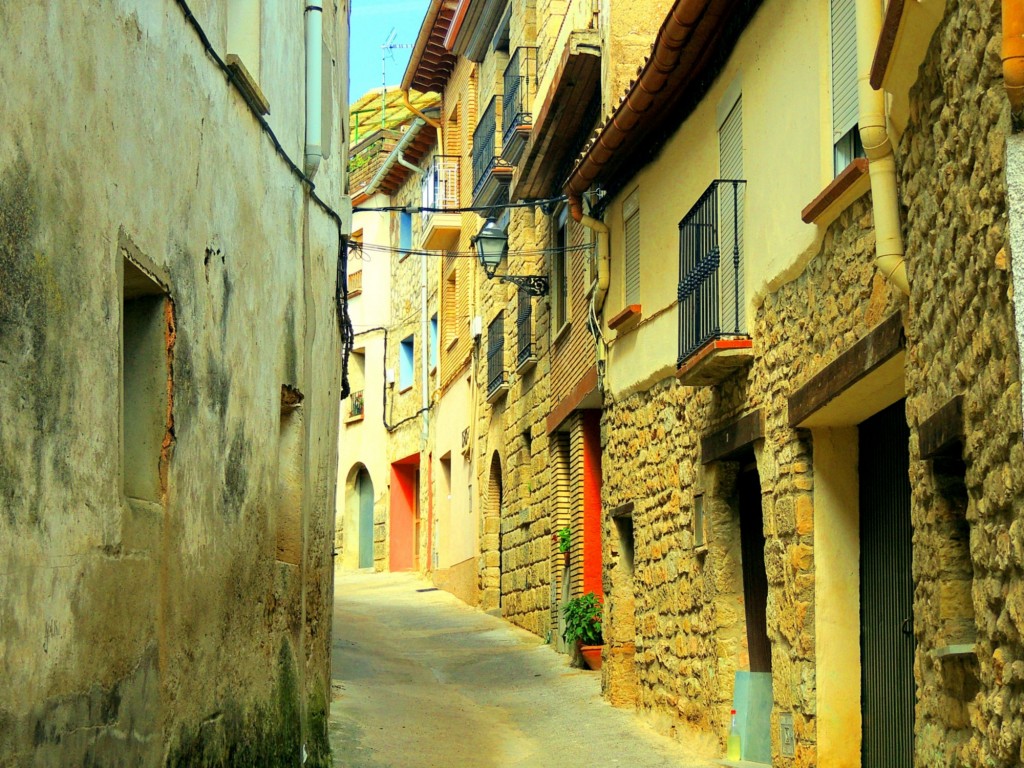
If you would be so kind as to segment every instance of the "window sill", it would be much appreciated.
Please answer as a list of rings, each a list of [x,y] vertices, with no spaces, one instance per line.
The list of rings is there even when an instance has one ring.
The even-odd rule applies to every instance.
[[[249,72],[238,55],[228,53],[224,61],[234,75],[233,82],[251,107],[261,115],[270,114],[269,103],[259,86],[256,80]]]
[[[805,223],[813,223],[824,228],[833,221],[854,202],[870,190],[870,179],[868,173],[868,162],[866,158],[857,158],[852,162],[810,203],[802,210],[801,217]]]
[[[398,393],[399,394],[404,394],[412,390],[412,385],[410,384],[399,388]]]
[[[454,336],[447,342],[445,350],[447,352],[451,351],[457,344],[459,340],[459,336]]]
[[[553,344],[560,344],[568,335],[569,330],[571,326],[570,322],[566,321],[556,332],[553,337]]]
[[[357,415],[351,415],[346,418],[344,422],[346,425],[349,424],[364,421],[364,414],[359,414]]]
[[[628,304],[623,310],[618,313],[608,321],[608,327],[620,334],[626,333],[634,327],[639,321],[642,316],[642,304]]]

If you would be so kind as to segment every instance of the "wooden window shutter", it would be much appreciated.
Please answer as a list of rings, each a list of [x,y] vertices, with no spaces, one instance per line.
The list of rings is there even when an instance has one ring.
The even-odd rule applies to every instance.
[[[638,192],[634,191],[623,203],[623,212],[625,243],[624,273],[624,299],[626,304],[640,304],[640,221]]]
[[[831,14],[832,111],[833,143],[839,141],[857,124],[859,113],[858,103],[856,17],[856,0],[831,0]]]
[[[744,185],[723,184],[719,186],[718,195],[719,221],[719,244],[722,249],[721,254],[720,285],[722,330],[729,332],[745,332],[743,279],[744,275],[743,223]],[[742,100],[740,95],[719,128],[720,178],[727,180],[744,180],[743,155]],[[738,247],[738,269],[733,268],[733,243]]]

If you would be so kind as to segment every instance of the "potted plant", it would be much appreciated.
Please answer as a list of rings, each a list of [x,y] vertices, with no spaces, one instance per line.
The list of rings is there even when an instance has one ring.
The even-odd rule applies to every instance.
[[[559,551],[563,556],[563,560],[567,566],[568,563],[571,539],[570,538],[571,533],[569,527],[565,527],[552,534],[553,544],[557,545]]]
[[[571,599],[563,608],[563,615],[565,622],[563,637],[566,643],[576,643],[588,668],[595,670],[601,669],[601,653],[603,645],[602,630],[602,603],[592,591],[582,596]]]

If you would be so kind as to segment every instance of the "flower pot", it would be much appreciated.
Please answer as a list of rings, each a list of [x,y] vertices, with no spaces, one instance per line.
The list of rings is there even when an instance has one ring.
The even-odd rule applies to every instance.
[[[602,663],[602,655],[603,645],[581,645],[578,646],[581,654],[588,669],[596,671],[601,669]]]

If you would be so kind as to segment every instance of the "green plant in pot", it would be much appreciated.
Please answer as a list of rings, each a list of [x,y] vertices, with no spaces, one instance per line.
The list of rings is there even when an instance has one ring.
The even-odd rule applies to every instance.
[[[571,534],[570,528],[566,527],[559,530],[556,535],[559,552],[565,554],[569,553],[571,540],[570,538]]]
[[[590,592],[582,596],[571,599],[563,608],[563,615],[565,622],[563,637],[566,643],[577,645],[589,669],[600,669],[601,664],[602,628],[602,603],[595,593]]]

